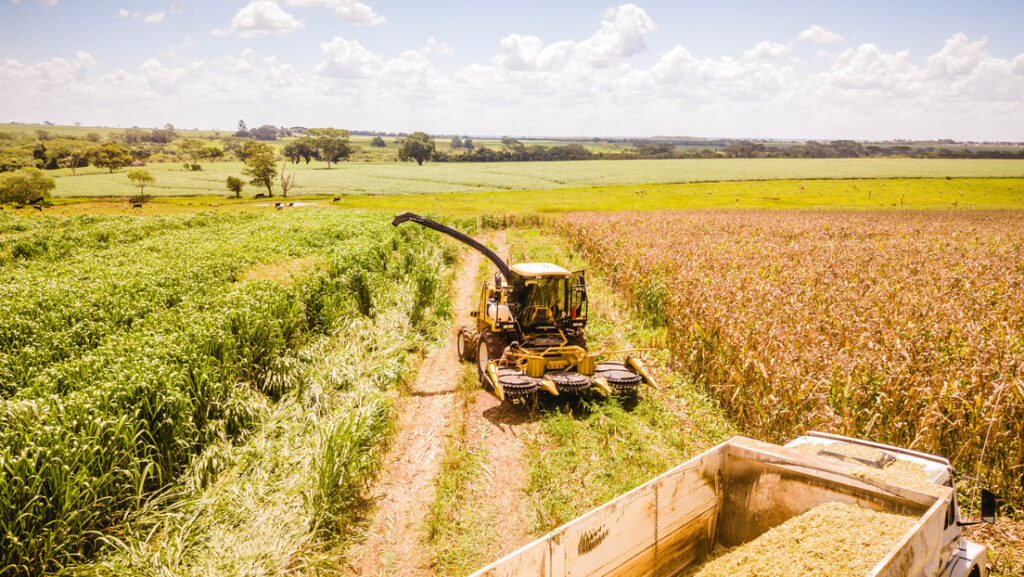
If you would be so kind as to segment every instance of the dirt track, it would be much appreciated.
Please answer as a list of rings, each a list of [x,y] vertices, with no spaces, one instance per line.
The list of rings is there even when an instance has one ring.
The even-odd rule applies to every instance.
[[[422,523],[434,498],[434,480],[444,453],[444,444],[449,421],[456,409],[456,388],[462,369],[457,357],[455,340],[457,327],[469,321],[469,312],[477,290],[475,282],[481,255],[474,251],[466,251],[462,271],[456,281],[454,306],[455,321],[444,346],[430,353],[423,362],[411,386],[410,394],[401,396],[398,403],[398,434],[384,462],[384,473],[373,491],[377,501],[374,517],[364,542],[352,556],[352,563],[358,575],[407,576],[428,574],[430,561],[422,546]]]
[[[467,250],[455,286],[454,304],[455,320],[445,345],[426,356],[411,386],[410,393],[401,397],[398,404],[399,420],[397,437],[384,461],[384,473],[374,489],[375,511],[364,542],[349,554],[351,564],[357,575],[399,577],[432,574],[432,558],[425,540],[423,524],[435,495],[434,480],[440,469],[447,434],[452,418],[463,418],[456,389],[464,368],[457,358],[456,345],[457,327],[471,322],[469,312],[475,307],[478,296],[477,273],[483,255]],[[479,389],[467,415],[468,442],[475,446],[487,446],[486,468],[492,480],[499,481],[504,490],[488,492],[496,510],[502,512],[497,519],[497,534],[502,536],[501,555],[506,554],[527,541],[527,513],[521,496],[527,478],[522,464],[523,442],[517,437],[522,409],[504,406],[491,394]],[[502,257],[506,256],[505,233],[500,232],[491,237]]]
[[[472,446],[486,446],[485,468],[493,485],[502,489],[488,492],[489,498],[493,500],[494,510],[498,512],[495,531],[500,540],[498,559],[528,542],[529,512],[523,497],[528,475],[524,467],[524,448],[521,425],[527,417],[527,411],[520,405],[514,406],[501,403],[494,395],[481,389],[477,391],[474,402],[466,416],[469,441]],[[505,232],[500,230],[492,238],[500,257],[508,260],[508,251]]]

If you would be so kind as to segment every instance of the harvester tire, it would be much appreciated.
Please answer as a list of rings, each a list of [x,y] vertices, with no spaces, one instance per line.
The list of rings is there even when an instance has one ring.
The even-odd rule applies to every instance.
[[[496,361],[500,359],[504,349],[504,343],[492,332],[486,328],[479,337],[476,349],[477,353],[476,358],[478,369],[478,373],[481,383],[483,383],[487,363],[490,361]]]
[[[458,356],[460,361],[475,361],[477,357],[477,349],[479,340],[479,336],[475,328],[469,327],[462,327],[457,336],[457,348]]]

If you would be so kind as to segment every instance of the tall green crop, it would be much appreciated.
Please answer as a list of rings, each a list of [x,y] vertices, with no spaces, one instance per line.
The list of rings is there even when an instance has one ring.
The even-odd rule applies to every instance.
[[[187,217],[34,219],[0,216],[0,575],[34,574],[60,569],[89,555],[101,533],[157,492],[169,487],[185,472],[191,460],[215,440],[242,437],[260,419],[259,407],[248,402],[247,387],[275,400],[304,384],[296,353],[315,333],[332,333],[348,320],[373,313],[367,303],[390,302],[377,293],[393,282],[413,283],[422,269],[405,266],[408,261],[441,259],[432,237],[413,231],[392,229],[381,216],[298,212],[279,214],[196,215]],[[250,274],[256,264],[290,263],[307,255],[308,266],[286,282]]]

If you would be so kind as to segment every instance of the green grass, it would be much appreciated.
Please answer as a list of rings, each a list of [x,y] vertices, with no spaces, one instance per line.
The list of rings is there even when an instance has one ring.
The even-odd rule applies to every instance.
[[[660,210],[699,208],[825,208],[886,209],[959,208],[1024,208],[1024,179],[996,178],[815,180],[797,181],[763,181],[611,186],[549,190],[503,191],[498,192],[395,195],[342,195],[337,203],[321,197],[289,197],[288,201],[303,200],[316,204],[300,210],[360,209],[395,213],[409,211],[454,216],[477,216],[483,214],[510,214],[525,215],[581,211]],[[85,213],[130,215],[173,214],[185,212],[253,210],[272,213],[275,209],[265,200],[236,200],[210,196],[196,197],[159,197],[147,202],[144,208],[133,210],[127,201],[80,198],[54,198],[55,207],[46,209],[45,213],[66,216]],[[39,213],[23,208],[23,214],[34,216]]]
[[[724,181],[842,179],[1024,177],[1024,160],[846,159],[679,159],[675,160],[608,160],[553,162],[464,163],[427,163],[420,167],[413,163],[385,162],[345,162],[328,171],[324,163],[288,165],[296,174],[295,196],[353,194],[382,195],[506,191],[532,191],[597,187],[613,189],[619,186]],[[202,171],[192,172],[175,163],[150,164],[146,167],[157,179],[145,192],[154,195],[227,195],[225,184],[226,176],[240,176],[242,168],[241,162],[205,162]],[[57,180],[56,197],[123,197],[137,194],[123,171],[112,173],[90,166],[72,177],[68,169],[48,171]],[[249,197],[263,191],[247,185],[243,193]],[[779,197],[770,190],[762,192],[765,197]]]

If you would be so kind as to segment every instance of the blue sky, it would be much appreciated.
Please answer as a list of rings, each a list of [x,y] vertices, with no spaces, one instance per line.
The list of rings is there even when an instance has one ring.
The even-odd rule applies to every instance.
[[[1024,2],[643,2],[389,2],[385,0],[162,0],[158,1],[0,0],[0,120],[119,125],[231,128],[242,117],[248,124],[327,125],[356,129],[532,136],[630,136],[679,135],[767,138],[955,138],[965,140],[1024,140]]]

